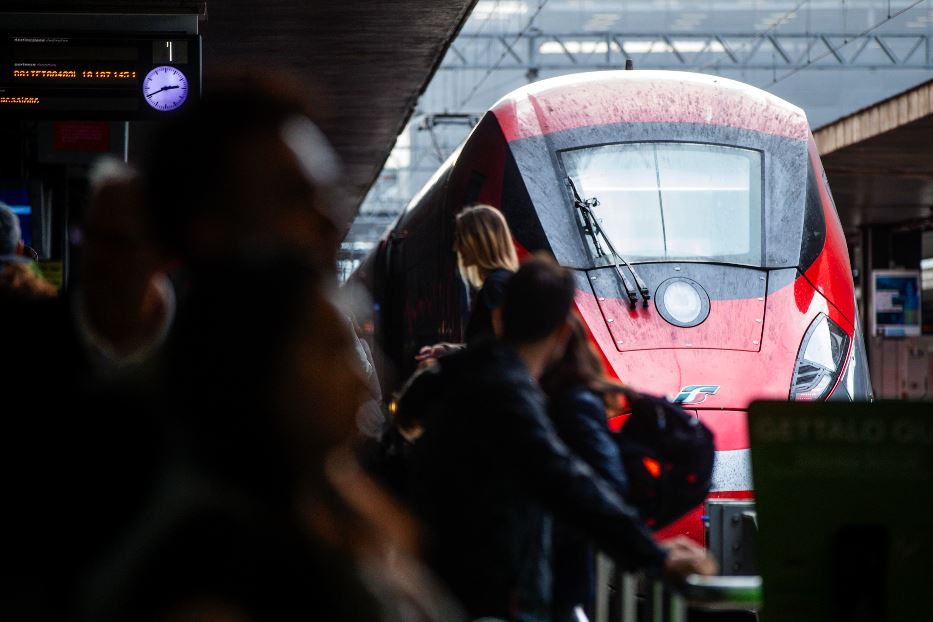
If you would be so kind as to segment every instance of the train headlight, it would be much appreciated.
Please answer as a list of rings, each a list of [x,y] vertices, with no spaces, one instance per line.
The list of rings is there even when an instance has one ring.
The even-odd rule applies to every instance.
[[[789,399],[801,401],[815,401],[825,398],[831,389],[835,386],[842,371],[849,344],[849,335],[826,315],[821,313],[811,324],[805,335],[798,353]]]
[[[703,322],[709,314],[710,305],[708,296],[699,284],[692,280],[682,277],[675,277],[665,281],[659,286],[655,296],[656,307],[665,320],[678,327],[690,327],[695,326]]]
[[[702,309],[701,299],[694,289],[685,282],[673,282],[666,290],[664,294],[664,305],[666,309],[675,319],[684,324],[688,324],[694,321],[699,315]]]

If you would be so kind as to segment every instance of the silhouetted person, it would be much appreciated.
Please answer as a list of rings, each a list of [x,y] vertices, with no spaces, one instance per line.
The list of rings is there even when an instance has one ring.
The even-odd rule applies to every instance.
[[[30,261],[24,254],[26,248],[22,239],[19,220],[15,213],[6,205],[0,201],[0,306],[14,304],[24,301],[51,298],[57,294],[56,289],[34,272]]]
[[[476,205],[463,209],[456,217],[453,249],[457,255],[460,273],[471,289],[471,301],[469,317],[464,330],[464,340],[467,345],[494,337],[492,314],[502,303],[507,282],[511,276],[518,268],[518,260],[509,226],[500,210],[488,205]],[[452,352],[463,346],[457,344],[441,343],[421,348],[415,359],[421,362]]]
[[[83,226],[82,250],[75,287],[62,298],[22,304],[15,314],[17,330],[8,341],[20,352],[18,366],[7,374],[17,405],[6,420],[4,484],[9,508],[5,515],[6,561],[16,572],[14,596],[0,600],[0,607],[14,619],[63,619],[74,605],[80,577],[136,518],[152,489],[163,434],[150,412],[151,392],[146,379],[172,325],[174,303],[171,288],[160,269],[134,173],[118,162],[96,169],[91,181],[91,199]]]
[[[629,488],[620,451],[607,426],[607,413],[612,409],[618,410],[622,385],[607,378],[599,355],[590,342],[583,323],[574,313],[569,316],[569,337],[562,357],[549,367],[539,382],[548,398],[548,414],[561,441],[624,499]],[[558,622],[578,622],[574,609],[580,606],[592,619],[595,605],[595,552],[587,534],[558,521],[554,526],[552,563],[553,571],[553,621]]]
[[[367,394],[346,323],[319,288],[316,271],[303,261],[267,253],[224,262],[215,279],[193,290],[168,356],[168,387],[164,406],[175,425],[176,448],[147,517],[121,545],[119,551],[95,570],[87,584],[87,620],[180,620],[196,614],[211,615],[234,612],[245,620],[314,619],[341,621],[393,619],[404,601],[426,610],[408,620],[458,619],[431,595],[419,578],[407,584],[399,579],[410,568],[407,518],[356,470],[343,448],[355,432],[355,411]],[[367,568],[374,576],[365,581],[358,567]]]
[[[135,171],[118,161],[108,159],[100,162],[91,173],[91,198],[81,232],[81,252],[77,284],[71,306],[78,339],[88,361],[97,373],[108,374],[147,363],[162,347],[174,322],[176,304],[174,288],[163,270],[164,262],[154,239],[152,221],[145,207],[138,176]]]
[[[80,246],[74,283],[60,300],[28,306],[19,315],[20,320],[31,327],[28,348],[48,379],[52,379],[65,392],[93,389],[102,382],[139,372],[141,367],[152,363],[167,339],[175,314],[175,292],[164,271],[161,256],[155,244],[151,220],[142,200],[138,177],[133,169],[119,161],[103,160],[91,171],[89,204],[76,242]]]
[[[549,364],[561,357],[568,334],[567,319],[574,293],[573,277],[550,260],[537,259],[524,263],[508,285],[501,311],[501,342],[474,347],[440,360],[443,389],[426,414],[423,434],[415,441],[412,457],[414,503],[430,532],[429,561],[473,615],[541,621],[550,620],[550,513],[589,533],[602,549],[626,566],[666,572],[674,576],[711,570],[711,564],[701,549],[679,540],[665,547],[657,545],[633,508],[583,462],[573,455],[559,438],[546,414],[544,397],[536,382]]]
[[[335,152],[312,121],[312,109],[300,92],[290,85],[243,74],[213,82],[192,112],[165,126],[157,135],[146,158],[145,179],[146,194],[164,250],[186,266],[195,285],[212,274],[214,262],[271,249],[290,248],[332,273],[340,239],[349,222],[334,186],[339,182],[339,165]]]
[[[158,409],[166,424],[171,451],[164,456],[161,480],[144,517],[112,555],[100,560],[84,586],[87,620],[185,619],[196,615],[264,619],[382,620],[409,597],[421,613],[412,620],[457,619],[456,614],[430,613],[437,603],[425,600],[421,580],[401,585],[410,561],[409,521],[356,467],[345,448],[356,433],[356,410],[370,394],[363,380],[362,357],[355,350],[348,323],[330,303],[325,290],[334,280],[334,265],[342,224],[330,189],[338,181],[336,157],[311,120],[307,104],[289,88],[245,77],[212,86],[191,113],[178,118],[159,132],[147,158],[144,175],[147,201],[163,252],[181,265],[176,277],[182,285],[176,330],[167,344]]]
[[[158,227],[160,243],[165,253],[182,265],[176,276],[187,293],[209,283],[223,268],[224,262],[246,256],[286,250],[314,264],[327,279],[334,279],[336,256],[343,231],[350,225],[338,188],[340,166],[335,152],[312,121],[313,109],[303,94],[286,82],[244,73],[211,81],[201,102],[188,114],[166,125],[157,135],[146,158],[145,176],[148,204]],[[382,395],[368,345],[356,338],[357,361],[368,376],[369,396],[359,414],[360,433],[378,442],[385,420],[381,407]]]

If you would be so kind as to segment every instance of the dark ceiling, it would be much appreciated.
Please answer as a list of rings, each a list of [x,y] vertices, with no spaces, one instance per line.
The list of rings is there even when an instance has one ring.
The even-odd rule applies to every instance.
[[[476,0],[221,0],[195,1],[173,0],[126,0],[122,2],[83,0],[8,0],[3,3],[3,12],[155,13],[197,13],[203,15],[202,27],[205,79],[213,72],[238,67],[263,68],[290,73],[309,86],[321,109],[319,123],[345,161],[349,199],[357,208],[376,177],[450,42],[459,30]]]
[[[930,219],[933,211],[933,118],[926,117],[830,154],[822,158],[838,209],[848,230],[864,224],[886,224]]]
[[[869,224],[933,225],[933,100],[933,81],[877,104],[814,132],[818,144],[835,127],[841,131],[834,137],[842,140],[841,146],[821,156],[840,216],[847,231]]]
[[[206,0],[52,0],[5,0],[2,5],[4,12],[48,12],[81,13],[195,13],[203,14],[207,4]]]

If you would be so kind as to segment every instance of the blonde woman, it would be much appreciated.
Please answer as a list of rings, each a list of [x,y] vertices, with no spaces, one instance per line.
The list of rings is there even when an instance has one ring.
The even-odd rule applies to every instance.
[[[469,284],[473,292],[470,315],[464,334],[466,345],[493,336],[492,311],[501,304],[506,284],[511,276],[518,268],[518,260],[508,224],[500,211],[488,205],[476,205],[463,209],[456,218],[453,250],[457,253],[459,268],[462,276]],[[419,351],[416,360],[422,361],[442,355],[459,346],[452,344],[443,343],[430,346],[426,346]]]

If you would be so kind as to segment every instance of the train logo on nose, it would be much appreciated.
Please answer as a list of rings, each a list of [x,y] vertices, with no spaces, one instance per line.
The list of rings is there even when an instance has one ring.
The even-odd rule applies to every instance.
[[[678,394],[672,401],[677,404],[684,405],[696,405],[704,403],[710,395],[715,395],[718,391],[721,385],[689,385],[683,387]]]

